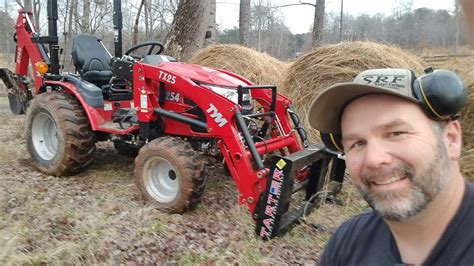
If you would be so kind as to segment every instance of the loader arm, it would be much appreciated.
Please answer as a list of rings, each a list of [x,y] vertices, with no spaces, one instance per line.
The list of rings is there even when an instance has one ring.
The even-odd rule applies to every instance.
[[[253,218],[257,221],[257,234],[264,238],[276,236],[286,230],[302,216],[302,207],[289,213],[289,202],[293,193],[306,189],[306,201],[320,189],[320,166],[327,164],[330,157],[322,146],[312,146],[307,148],[306,137],[299,129],[299,120],[291,108],[291,100],[277,93],[275,85],[254,86],[248,81],[234,74],[229,78],[238,91],[240,103],[244,91],[251,91],[251,95],[260,106],[259,112],[247,113],[243,105],[236,103],[206,87],[201,82],[173,71],[173,66],[178,70],[180,65],[175,63],[164,63],[157,65],[151,65],[138,63],[133,66],[134,80],[134,105],[137,109],[140,133],[149,132],[150,121],[161,121],[165,134],[187,137],[216,140],[219,148],[239,192],[239,203],[247,205]],[[260,122],[259,132],[250,133],[248,128],[252,126],[248,121],[253,119]],[[202,110],[205,116],[200,117],[188,111],[197,109]],[[187,65],[190,72],[200,70]],[[140,135],[145,140],[147,135]],[[189,104],[190,99],[194,105]]]

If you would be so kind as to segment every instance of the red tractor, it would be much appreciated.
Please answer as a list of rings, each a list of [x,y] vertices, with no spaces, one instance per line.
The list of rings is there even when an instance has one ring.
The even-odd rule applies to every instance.
[[[114,0],[115,56],[111,55],[99,39],[90,35],[78,35],[73,39],[72,58],[77,73],[60,73],[57,27],[57,4],[55,0],[48,0],[49,36],[41,36],[32,25],[30,12],[20,10],[16,25],[16,70],[0,69],[0,76],[8,88],[10,108],[14,114],[26,114],[27,132],[27,147],[35,166],[42,172],[58,176],[78,174],[93,160],[96,142],[111,140],[120,152],[136,157],[134,171],[137,185],[145,200],[153,202],[159,209],[181,213],[191,208],[201,200],[206,182],[205,167],[209,155],[223,160],[238,188],[240,204],[247,204],[256,223],[256,233],[265,239],[285,232],[306,212],[317,206],[315,199],[320,191],[334,154],[329,152],[321,145],[309,145],[297,115],[291,108],[291,101],[278,93],[275,86],[253,84],[245,78],[227,71],[178,62],[169,56],[162,55],[163,45],[157,42],[146,42],[133,47],[122,54],[120,1]],[[299,191],[305,193],[302,202],[290,208],[291,196]],[[33,69],[34,84],[29,84],[27,77],[30,63]],[[145,53],[139,54],[145,48]]]

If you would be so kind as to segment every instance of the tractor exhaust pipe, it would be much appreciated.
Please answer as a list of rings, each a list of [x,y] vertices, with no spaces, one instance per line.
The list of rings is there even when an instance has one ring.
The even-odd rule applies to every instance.
[[[58,37],[57,28],[58,13],[57,10],[57,0],[49,0],[47,5],[48,27],[48,32],[50,37]],[[59,73],[59,49],[58,40],[57,38],[49,43],[50,57],[50,73],[58,75]]]
[[[115,57],[120,58],[122,55],[122,17],[121,4],[121,0],[114,0],[113,4],[114,4],[113,22],[114,26],[114,43]]]

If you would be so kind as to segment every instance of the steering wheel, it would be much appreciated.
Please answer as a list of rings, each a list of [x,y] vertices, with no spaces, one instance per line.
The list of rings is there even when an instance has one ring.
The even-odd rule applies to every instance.
[[[163,43],[162,45],[161,43],[154,41],[147,41],[134,46],[128,49],[125,53],[125,55],[129,55],[133,52],[143,47],[151,46],[150,47],[147,53],[141,56],[147,55],[157,54],[155,55],[157,55],[161,53],[164,49]],[[155,53],[153,53],[153,51],[156,46],[158,47],[158,51]],[[137,59],[141,59],[141,58],[136,56],[130,55],[133,57]]]

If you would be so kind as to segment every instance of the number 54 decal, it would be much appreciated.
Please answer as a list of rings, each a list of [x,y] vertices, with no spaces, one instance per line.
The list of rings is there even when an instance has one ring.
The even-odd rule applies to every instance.
[[[167,91],[166,90],[165,100],[171,101],[180,102],[180,94],[175,92]]]

